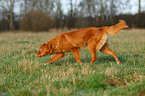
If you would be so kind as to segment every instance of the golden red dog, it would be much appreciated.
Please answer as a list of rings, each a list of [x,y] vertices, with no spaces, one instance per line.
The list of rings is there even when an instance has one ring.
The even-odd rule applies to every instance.
[[[63,53],[68,52],[72,52],[77,62],[81,64],[82,62],[80,60],[80,55],[79,51],[81,47],[82,48],[86,46],[88,46],[88,48],[91,54],[92,58],[90,64],[93,64],[96,60],[96,52],[99,51],[103,52],[104,53],[112,55],[115,59],[118,65],[120,63],[115,53],[112,51],[111,50],[109,46],[109,42],[107,36],[107,34],[115,35],[117,32],[124,28],[126,28],[128,27],[125,21],[123,20],[119,20],[119,23],[113,26],[108,27],[108,26],[98,28],[92,27],[84,28],[79,30],[66,32],[64,33],[59,34],[54,37],[47,42],[42,44],[40,47],[39,51],[36,55],[37,57],[41,57],[45,55],[57,54],[54,57],[49,60],[46,64],[53,62],[55,62],[63,58],[65,54]]]

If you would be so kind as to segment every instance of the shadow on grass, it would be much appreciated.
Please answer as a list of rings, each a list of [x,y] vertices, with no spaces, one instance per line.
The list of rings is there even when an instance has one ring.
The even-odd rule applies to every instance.
[[[68,64],[75,64],[76,62],[76,61],[73,55],[72,54],[69,58],[65,58],[53,63],[50,63],[50,65],[61,66],[65,64],[67,65]],[[116,63],[116,62],[113,56],[107,55],[100,55],[102,56],[98,56],[96,62],[93,64],[105,63],[112,62]],[[125,63],[129,61],[127,60],[130,58],[141,58],[145,56],[138,54],[132,54],[130,55],[126,55],[118,56],[118,58],[121,63]],[[81,59],[82,62],[84,63],[88,63],[89,64],[92,58],[91,59],[91,55],[87,55],[89,56],[83,56]]]
[[[129,55],[124,55],[120,56],[122,55],[118,56],[117,56],[119,60],[121,63],[125,63],[129,61],[127,60],[131,58],[137,59],[135,58],[143,58],[145,56],[138,54],[131,54]],[[115,62],[116,64],[116,62],[113,56],[108,55],[104,55],[100,57],[98,57],[98,60],[96,61],[104,63],[107,62]]]

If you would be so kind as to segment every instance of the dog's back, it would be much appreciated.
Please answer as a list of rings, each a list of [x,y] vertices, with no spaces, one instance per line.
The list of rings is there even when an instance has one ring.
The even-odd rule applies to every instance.
[[[89,42],[93,40],[98,41],[100,40],[102,36],[104,31],[100,31],[98,28],[92,27],[87,27],[89,28],[84,28],[79,30],[73,31],[62,33],[55,37],[59,40],[61,48],[64,47],[62,48],[66,47],[66,48],[70,47],[74,48],[72,47],[82,48],[86,46],[86,44],[87,46]]]

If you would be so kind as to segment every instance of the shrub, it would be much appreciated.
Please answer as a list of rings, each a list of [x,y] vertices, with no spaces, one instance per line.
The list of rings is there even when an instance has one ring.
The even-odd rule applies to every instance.
[[[53,27],[55,21],[49,16],[45,13],[41,11],[32,11],[30,12],[25,14],[22,19],[20,23],[20,26],[21,30],[28,31],[37,31],[35,32],[43,31],[47,31],[52,27]]]
[[[9,30],[9,22],[8,24],[7,20],[3,20],[5,19],[1,20],[0,21],[0,31],[4,31]]]

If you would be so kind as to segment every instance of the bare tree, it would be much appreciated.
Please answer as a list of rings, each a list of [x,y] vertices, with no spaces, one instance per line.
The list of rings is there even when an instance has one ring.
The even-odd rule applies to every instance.
[[[63,24],[63,16],[62,5],[60,0],[57,0],[55,1],[56,5],[56,16],[55,16],[57,20],[56,25],[57,28],[60,27],[62,28]]]
[[[54,9],[55,5],[54,1],[55,2],[54,0],[45,0],[44,4],[43,8],[44,6],[44,12],[48,13],[49,16],[54,16],[55,14]]]
[[[65,20],[66,24],[66,25],[69,29],[72,28],[76,27],[76,23],[77,9],[77,2],[76,4],[77,0],[72,1],[74,0],[69,0],[69,5],[70,9],[69,7],[66,17],[65,15],[66,19],[66,22]],[[70,24],[70,22],[71,22],[71,23]]]
[[[141,12],[141,0],[138,0],[138,14],[142,13]]]
[[[48,13],[48,15],[53,16],[54,16],[54,4],[55,0],[24,0],[22,1],[21,2],[21,6],[22,14],[32,11],[36,11],[37,10],[42,11],[46,13]]]
[[[87,23],[87,25],[87,26],[91,26],[90,25],[88,25],[89,24],[91,24],[92,27],[93,26],[95,26],[96,21],[93,19],[96,18],[99,12],[98,11],[99,6],[97,5],[99,5],[98,1],[100,0],[82,0],[79,5],[79,13],[82,18],[84,18],[89,19],[87,21],[89,22],[85,23],[82,23],[86,25]]]
[[[9,13],[5,14],[6,17],[7,15],[7,19],[9,23],[10,30],[14,30],[14,11],[15,3],[19,1],[20,0],[1,0],[0,3],[1,8]]]
[[[138,0],[138,13],[137,17],[138,21],[138,26],[142,25],[140,23],[141,18],[140,20],[141,10],[141,0]]]
[[[28,3],[28,0],[23,1],[25,2],[24,5],[25,3],[24,7],[25,9],[25,13],[27,13],[28,9],[27,10],[28,5],[27,7]]]
[[[104,0],[100,0],[101,9],[100,7],[101,11],[100,9],[101,17],[101,18],[104,22],[104,12],[105,10],[103,5],[105,5],[103,1]]]
[[[113,22],[113,16],[115,15],[116,11],[115,1],[114,0],[110,0],[110,20],[113,25],[114,20]]]

